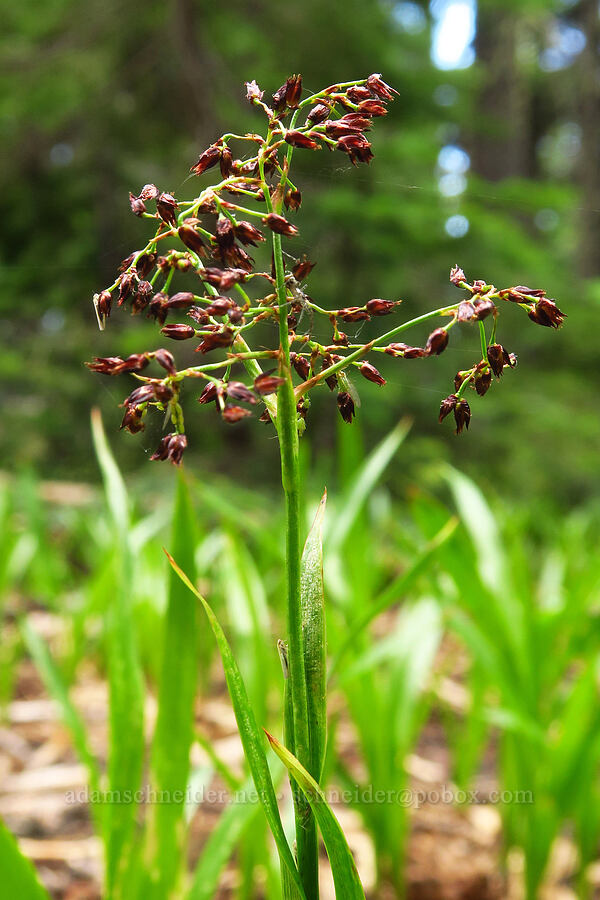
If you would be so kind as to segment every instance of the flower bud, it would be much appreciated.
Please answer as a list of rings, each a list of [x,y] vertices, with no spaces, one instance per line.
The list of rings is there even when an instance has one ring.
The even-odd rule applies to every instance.
[[[456,394],[452,394],[442,400],[440,407],[439,416],[438,420],[440,424],[455,408],[457,400],[458,399]]]
[[[235,268],[223,270],[213,267],[208,267],[202,270],[201,275],[202,280],[224,291],[231,289],[237,283],[245,281],[247,277],[247,272],[241,269]]]
[[[371,299],[366,304],[366,309],[369,314],[376,316],[381,316],[390,314],[393,310],[396,304],[392,301],[381,299]]]
[[[346,423],[350,424],[355,413],[355,404],[350,394],[344,391],[339,393],[337,396],[337,403],[340,414]]]
[[[239,221],[234,227],[235,236],[242,243],[246,245],[250,244],[257,247],[258,242],[264,242],[265,238],[262,232],[249,222],[245,221]]]
[[[280,386],[285,383],[285,379],[275,375],[270,372],[266,372],[259,375],[254,381],[254,390],[261,395],[267,395],[275,393]]]
[[[143,186],[139,196],[141,200],[145,201],[150,200],[154,200],[159,196],[159,191],[156,185],[150,183]]]
[[[294,264],[291,271],[296,280],[301,281],[305,280],[316,264],[309,261],[305,254]]]
[[[161,333],[167,337],[174,340],[181,341],[194,337],[195,333],[195,329],[190,325],[183,323],[166,325],[161,329]]]
[[[222,416],[225,421],[232,424],[236,423],[242,419],[251,415],[251,411],[236,405],[226,405],[222,413]]]
[[[120,428],[128,431],[129,433],[134,434],[144,430],[145,426],[143,420],[143,411],[141,407],[133,405],[128,405],[121,423]]]
[[[162,438],[156,451],[150,458],[152,460],[167,460],[171,462],[175,465],[181,464],[183,453],[187,446],[187,437],[183,434],[172,433]]]
[[[364,320],[370,320],[370,315],[366,310],[358,307],[348,307],[339,310],[338,314],[344,321],[349,323]]]
[[[133,293],[137,279],[132,273],[124,273],[119,279],[119,296],[118,305],[121,306],[129,296]]]
[[[196,352],[206,353],[218,347],[229,347],[233,341],[234,335],[230,328],[224,328],[222,330],[205,335],[203,340],[200,345],[196,348]]]
[[[167,301],[168,303],[168,296],[161,292],[157,292],[150,302],[148,309],[148,317],[152,316],[157,321],[162,325],[166,320],[168,312]]]
[[[290,353],[290,359],[295,370],[302,379],[306,381],[310,374],[310,363],[308,359],[296,353]]]
[[[162,366],[170,375],[176,374],[177,370],[173,356],[168,350],[161,348],[154,352],[154,358],[158,364]]]
[[[256,398],[249,388],[241,382],[231,381],[226,383],[225,388],[227,395],[235,399],[255,405],[257,401]]]
[[[413,347],[407,347],[404,351],[403,355],[405,359],[410,359],[423,358],[429,355],[425,348]]]
[[[291,237],[298,233],[298,229],[290,223],[282,216],[275,213],[270,213],[261,220],[274,232],[283,235]]]
[[[361,133],[361,129],[354,125],[339,119],[341,120],[329,120],[324,123],[325,128],[325,132],[328,137],[336,140],[342,137]]]
[[[358,105],[358,112],[362,114],[377,117],[385,116],[387,113],[386,107],[381,103],[376,100],[371,99],[362,101]]]
[[[124,360],[120,357],[111,357],[107,358],[95,357],[93,363],[85,363],[90,370],[103,374],[116,375],[126,372],[139,372],[146,368],[149,363],[148,357],[144,354],[132,354]]]
[[[385,385],[386,381],[376,367],[365,361],[359,367],[360,374],[369,381],[381,386]]]
[[[376,95],[381,99],[386,100],[394,100],[394,94],[398,94],[398,92],[383,81],[380,73],[376,73],[369,76],[366,81],[366,84],[370,91]]]
[[[474,305],[469,301],[464,301],[459,304],[457,312],[457,322],[470,322],[475,321],[477,317]]]
[[[352,164],[356,166],[357,162],[369,163],[373,157],[370,144],[362,134],[354,134],[341,137],[336,144],[337,149],[347,153]]]
[[[226,146],[224,146],[221,153],[219,162],[220,170],[223,179],[227,178],[232,174],[233,168],[233,158],[231,150]]]
[[[233,300],[226,297],[216,297],[209,306],[205,307],[205,311],[208,316],[224,316],[236,305]]]
[[[129,197],[131,209],[134,214],[138,216],[142,216],[146,211],[146,207],[144,201],[140,197],[136,197],[133,193],[129,192]]]
[[[155,391],[154,384],[150,383],[146,383],[137,388],[127,397],[122,405],[127,407],[130,406],[138,406],[155,398]]]
[[[310,122],[313,126],[319,124],[328,118],[330,111],[330,107],[323,103],[317,103],[308,114],[307,118],[307,122]]]
[[[207,170],[218,164],[221,156],[221,144],[217,142],[204,151],[200,156],[196,163],[189,170],[195,174],[200,175]]]
[[[136,262],[136,271],[140,278],[145,278],[151,271],[156,263],[157,255],[156,253],[149,253],[145,252],[139,256]]]
[[[348,336],[344,332],[338,331],[332,336],[332,343],[339,346],[347,346],[349,342]]]
[[[292,75],[287,79],[285,97],[286,105],[290,108],[296,108],[299,104],[302,91],[302,79],[301,75]]]
[[[320,144],[307,134],[299,130],[295,129],[286,132],[285,137],[285,141],[292,146],[307,149],[319,149]]]
[[[456,265],[450,270],[450,282],[456,286],[460,286],[460,283],[466,280],[464,271]]]
[[[250,102],[257,100],[261,101],[265,93],[261,91],[256,81],[254,80],[250,82],[245,82],[247,100]]]
[[[474,298],[475,314],[475,318],[480,322],[496,311],[496,307],[492,300],[476,297],[478,298]]]
[[[287,209],[292,209],[290,210],[295,211],[299,209],[302,201],[302,196],[300,190],[295,190],[289,189],[284,196],[284,203]]]
[[[168,299],[167,303],[168,309],[184,309],[194,305],[195,301],[195,295],[191,292],[178,292]]]
[[[448,342],[448,333],[446,329],[442,328],[438,328],[431,333],[428,338],[426,344],[426,348],[427,355],[439,355],[446,349]]]
[[[162,192],[156,200],[157,211],[164,222],[173,226],[176,226],[176,217],[175,212],[178,206],[177,202],[173,196],[166,192]]]
[[[202,404],[206,404],[212,402],[216,400],[218,394],[218,390],[217,385],[213,382],[209,382],[202,391],[201,395],[198,399],[198,403]]]
[[[485,368],[479,369],[476,372],[474,378],[474,383],[476,391],[479,396],[484,396],[491,385],[491,372],[489,367],[485,365]]]
[[[566,316],[557,306],[553,300],[546,298],[540,298],[536,303],[528,312],[529,318],[534,322],[543,326],[558,329],[563,323]]]
[[[112,303],[112,296],[109,290],[105,290],[96,296],[96,306],[99,316],[108,318],[110,315]]]
[[[454,416],[456,424],[456,435],[460,434],[465,427],[468,431],[471,415],[470,408],[468,402],[463,398],[458,399],[454,408]]]
[[[206,258],[208,255],[208,249],[204,241],[198,232],[188,224],[183,223],[178,229],[178,235],[183,244],[190,250],[196,253],[199,257]]]
[[[367,87],[363,86],[353,86],[348,88],[346,92],[347,97],[353,102],[358,103],[371,97],[371,92]]]

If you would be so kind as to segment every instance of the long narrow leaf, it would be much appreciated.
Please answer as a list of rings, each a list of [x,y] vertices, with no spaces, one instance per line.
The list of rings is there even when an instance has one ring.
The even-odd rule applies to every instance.
[[[0,819],[0,868],[2,883],[1,891],[4,897],[17,900],[50,900],[50,896],[40,883],[32,863],[22,854],[15,839]]]
[[[101,826],[101,806],[97,805],[100,787],[100,772],[97,760],[89,747],[85,723],[70,699],[67,687],[59,670],[51,656],[47,644],[27,620],[23,619],[20,624],[20,630],[28,650],[41,676],[47,691],[59,706],[63,721],[69,731],[78,756],[87,769],[89,785],[92,797],[91,810],[97,825]]]
[[[363,632],[374,619],[402,597],[410,589],[432,560],[440,547],[444,545],[454,533],[459,522],[455,517],[451,517],[405,571],[395,579],[353,623],[341,646],[337,652],[331,666],[329,676],[330,680],[337,670],[343,657],[353,644],[358,636]]]
[[[106,854],[106,887],[108,900],[116,895],[126,893],[126,888],[120,889],[118,884],[130,862],[127,850],[133,837],[138,806],[125,798],[134,796],[140,787],[144,755],[143,706],[143,682],[131,609],[131,595],[133,583],[133,559],[129,543],[129,517],[127,495],[124,483],[107,442],[99,412],[95,409],[92,414],[92,432],[95,450],[103,477],[107,503],[111,514],[115,540],[114,551],[115,589],[110,601],[107,618],[107,635],[109,666],[109,720],[110,734],[108,772],[110,800],[104,813]]]
[[[165,897],[180,893],[178,884],[184,859],[184,831],[182,827],[186,791],[190,769],[190,751],[194,736],[194,702],[198,672],[197,648],[198,612],[197,605],[173,570],[169,568],[168,593],[156,726],[152,751],[153,784],[163,801],[153,805],[149,845],[154,858],[149,870],[152,881],[152,896]],[[178,475],[173,521],[173,549],[185,569],[195,578],[195,521],[186,477],[181,469]]]
[[[222,870],[233,852],[241,836],[257,813],[258,805],[249,796],[253,788],[253,782],[249,779],[240,791],[241,798],[232,802],[221,815],[217,824],[211,833],[203,849],[195,870],[193,883],[186,900],[211,900],[216,896]]]
[[[326,648],[323,571],[322,527],[328,493],[325,491],[320,502],[313,525],[305,543],[301,563],[301,601],[308,711],[308,722],[310,742],[310,770],[317,783],[320,779],[325,752],[327,727],[326,714]]]
[[[197,590],[169,553],[165,551],[171,565],[181,580],[202,604],[214,634],[222,660],[227,684],[246,758],[270,828],[278,849],[282,871],[282,878],[286,877],[283,873],[287,871],[287,878],[295,886],[295,895],[290,893],[289,897],[304,898],[300,877],[282,826],[274,788],[266,757],[263,741],[255,720],[242,677],[226,637],[210,605]]]
[[[337,900],[366,900],[352,855],[343,832],[328,803],[322,790],[313,778],[292,754],[275,738],[267,732],[268,739],[273,749],[303,792],[310,804],[320,829],[330,862]]]
[[[341,508],[332,527],[328,545],[331,549],[336,551],[340,549],[351,530],[357,516],[366,500],[379,480],[382,474],[410,430],[411,424],[410,420],[404,418],[396,426],[371,453],[357,473]]]

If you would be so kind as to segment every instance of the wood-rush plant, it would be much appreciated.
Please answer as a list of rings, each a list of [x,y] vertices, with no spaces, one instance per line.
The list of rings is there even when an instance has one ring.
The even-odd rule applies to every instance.
[[[532,321],[557,329],[565,316],[543,291],[520,286],[499,290],[480,279],[469,283],[460,267],[453,267],[449,280],[464,292],[458,301],[397,324],[366,343],[351,340],[342,329],[346,325],[396,313],[400,302],[375,298],[354,306],[326,310],[305,293],[305,283],[314,264],[303,256],[287,267],[281,240],[290,238],[290,252],[299,229],[287,218],[301,206],[301,193],[290,177],[294,149],[342,151],[354,166],[374,157],[366,134],[396,93],[376,73],[364,79],[336,84],[303,98],[301,76],[291,75],[267,103],[256,82],[246,83],[248,101],[266,116],[266,134],[225,134],[204,151],[190,171],[199,176],[217,166],[222,177],[190,200],[180,200],[153,185],[145,185],[138,196],[130,195],[132,212],[155,223],[157,229],[145,246],[125,259],[114,284],[93,298],[100,327],[104,328],[114,302],[155,319],[166,337],[178,341],[197,339],[200,364],[180,369],[169,349],[159,349],[121,357],[97,358],[88,366],[94,371],[111,375],[130,372],[140,383],[126,399],[122,427],[133,433],[144,430],[147,412],[154,408],[171,420],[173,429],[163,438],[151,459],[180,463],[187,444],[181,400],[185,381],[204,386],[197,399],[201,405],[213,404],[226,423],[236,423],[262,406],[261,420],[275,427],[279,443],[286,516],[287,640],[279,643],[285,677],[285,746],[268,734],[270,743],[290,773],[295,805],[297,851],[293,854],[283,831],[265,751],[240,674],[225,637],[211,609],[172,558],[170,562],[204,606],[219,645],[248,763],[280,854],[284,897],[318,898],[318,825],[328,852],[338,898],[365,897],[343,834],[320,789],[326,738],[326,670],[320,527],[324,509],[324,499],[302,554],[298,438],[304,432],[311,391],[326,387],[335,394],[340,415],[350,424],[356,410],[348,375],[354,370],[380,386],[386,382],[371,360],[379,352],[400,359],[425,358],[442,354],[456,323],[478,323],[482,353],[469,369],[457,373],[453,392],[441,402],[439,420],[453,412],[457,434],[469,426],[471,411],[465,394],[470,387],[482,396],[506,368],[514,368],[517,359],[497,341],[498,300],[512,301],[526,310]],[[396,341],[408,329],[439,317],[450,320],[432,331],[423,348]],[[271,269],[260,271],[246,248],[270,241]],[[325,345],[315,338],[314,322],[321,317],[331,323],[331,341]],[[175,273],[189,273],[189,290],[169,293]],[[142,375],[153,361],[163,368],[163,375]],[[265,326],[272,326],[272,347],[265,350]],[[247,148],[244,158],[235,158],[231,145]],[[214,362],[202,359],[216,350]],[[260,344],[255,343],[259,322]]]

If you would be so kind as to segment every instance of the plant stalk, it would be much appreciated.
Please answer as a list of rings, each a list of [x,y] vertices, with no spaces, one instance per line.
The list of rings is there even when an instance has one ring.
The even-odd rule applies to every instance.
[[[301,560],[302,546],[300,500],[300,475],[296,399],[291,370],[287,315],[288,302],[280,234],[272,232],[272,244],[279,311],[279,374],[284,380],[277,393],[277,427],[281,464],[282,482],[285,498],[286,526],[286,573],[289,682],[292,708],[291,723],[293,730],[293,752],[304,767],[310,768],[310,748],[308,726],[308,708],[301,606]],[[310,807],[303,794],[292,785],[295,805],[296,841],[298,865],[307,900],[318,900],[318,846],[316,824]],[[259,168],[267,209],[273,211],[270,193],[264,177],[264,164],[261,158]]]

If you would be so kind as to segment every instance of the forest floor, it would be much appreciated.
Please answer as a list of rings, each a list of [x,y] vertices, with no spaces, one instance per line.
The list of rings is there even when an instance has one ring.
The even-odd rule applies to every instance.
[[[101,844],[93,832],[85,797],[86,771],[77,761],[68,735],[32,664],[24,660],[19,667],[14,697],[0,726],[0,815],[16,836],[24,853],[34,861],[43,882],[56,900],[100,900]],[[517,855],[509,855],[507,866],[501,864],[501,820],[498,808],[486,803],[460,806],[443,798],[450,786],[448,754],[441,726],[433,720],[425,729],[416,753],[407,760],[414,798],[407,866],[408,887],[407,900],[521,900],[520,877],[521,862]],[[239,771],[242,758],[234,717],[223,685],[216,681],[212,695],[199,706],[197,724],[223,760]],[[101,761],[106,759],[107,733],[107,687],[90,666],[74,688],[73,699],[88,724],[90,745]],[[333,805],[347,835],[370,900],[395,900],[394,892],[373,891],[374,851],[357,814],[341,804]],[[573,848],[566,838],[556,843],[544,900],[576,900],[576,895],[567,885],[575,863]],[[220,804],[203,801],[192,820],[191,860],[196,859],[221,810]],[[59,626],[57,618],[47,613],[33,612],[31,624],[50,638]],[[348,726],[341,725],[338,736],[346,761],[352,766],[354,754],[353,734]],[[483,798],[495,789],[491,762],[484,766],[476,787]],[[225,870],[218,900],[235,897],[235,870]],[[333,892],[324,865],[323,900],[332,900]],[[148,699],[146,712],[150,732],[155,710],[152,697]],[[194,763],[203,763],[202,751],[196,746]],[[446,690],[460,692],[460,684],[448,683]]]

